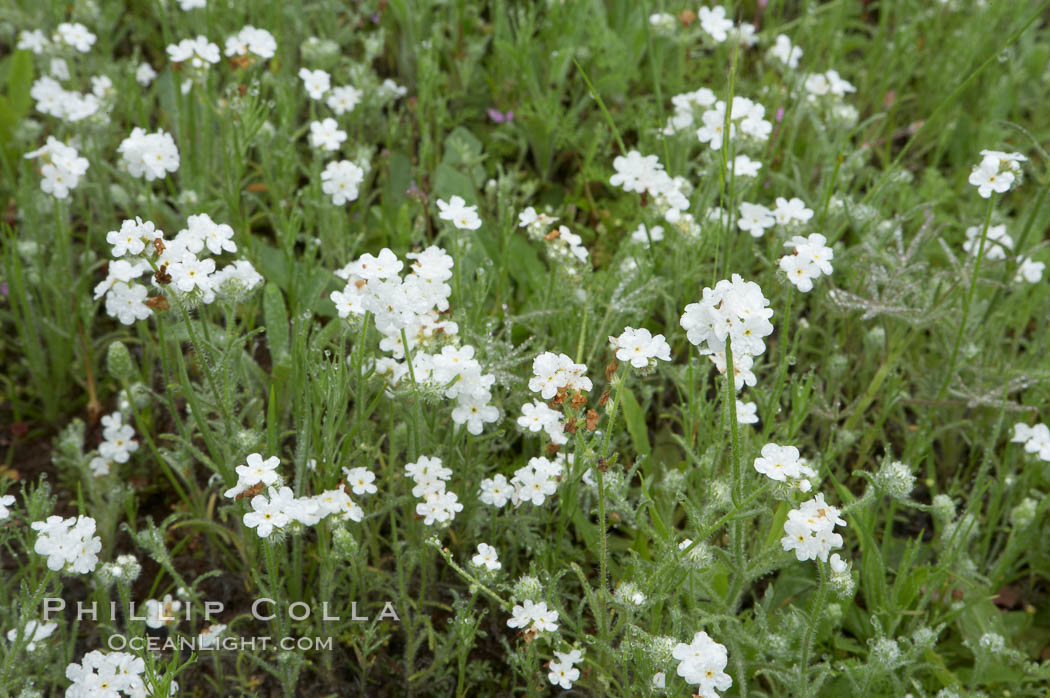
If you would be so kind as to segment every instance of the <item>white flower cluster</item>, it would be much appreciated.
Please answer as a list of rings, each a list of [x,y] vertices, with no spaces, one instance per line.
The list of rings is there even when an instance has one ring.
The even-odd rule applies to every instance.
[[[32,652],[36,648],[37,644],[51,636],[57,628],[57,623],[41,623],[35,620],[29,620],[23,630],[22,635],[26,651]],[[9,642],[14,643],[18,635],[17,629],[10,629],[7,634],[7,638]]]
[[[343,518],[353,521],[360,521],[363,517],[363,511],[350,497],[344,489],[340,488],[325,491],[318,495],[297,498],[289,487],[284,486],[279,488],[269,487],[266,495],[258,494],[251,499],[252,510],[242,516],[245,526],[255,529],[260,538],[268,538],[274,529],[282,529],[294,522],[311,527],[329,515],[339,515]]]
[[[560,263],[569,274],[575,274],[579,268],[585,268],[589,255],[587,248],[583,246],[581,236],[571,232],[564,224],[553,229],[553,224],[559,219],[542,213],[537,213],[533,207],[529,206],[518,215],[519,227],[524,228],[529,237],[538,242],[543,242],[547,252],[553,260]]]
[[[735,30],[734,23],[727,15],[727,11],[725,7],[719,5],[712,7],[700,7],[697,14],[697,18],[701,29],[717,44],[722,43],[729,39],[731,33]],[[749,25],[751,32],[746,32],[749,36],[754,34],[754,25]]]
[[[515,507],[519,506],[521,502],[529,502],[536,506],[540,506],[544,504],[546,497],[554,495],[561,480],[565,462],[561,457],[553,460],[543,457],[534,457],[524,466],[516,471],[509,484],[514,488],[510,498]]]
[[[260,537],[268,537],[274,529],[281,529],[296,521],[306,526],[314,525],[327,516],[336,514],[353,521],[361,521],[364,514],[342,486],[311,497],[295,497],[290,487],[282,486],[283,479],[277,471],[280,461],[276,456],[264,460],[260,454],[254,453],[247,456],[245,465],[236,466],[238,481],[234,486],[223,493],[224,497],[235,499],[247,492],[267,488],[267,495],[258,494],[251,499],[252,510],[243,516],[244,525],[254,528]]]
[[[1022,423],[1017,423],[1014,427],[1014,433],[1011,442],[1024,444],[1024,450],[1028,453],[1035,453],[1041,460],[1050,462],[1050,428],[1042,422],[1031,427]]]
[[[756,143],[765,143],[772,132],[772,123],[765,119],[765,107],[745,97],[735,96],[728,114],[728,141],[733,141],[738,133]],[[704,111],[701,117],[701,125],[695,132],[700,143],[706,143],[714,150],[720,150],[726,138],[725,128],[727,123],[726,102],[718,99],[710,110]]]
[[[557,632],[559,613],[555,610],[548,609],[547,604],[541,601],[537,603],[526,599],[522,604],[516,604],[512,610],[512,617],[507,621],[507,625],[512,628],[527,628],[527,632],[537,634],[545,632]]]
[[[347,137],[346,132],[340,129],[335,119],[329,117],[319,121],[314,121],[309,124],[309,143],[313,148],[325,151],[338,151]],[[328,165],[339,165],[334,162]],[[327,181],[322,177],[323,182]]]
[[[824,493],[818,493],[814,498],[804,502],[796,509],[790,511],[784,526],[785,536],[780,540],[784,551],[793,551],[799,561],[818,559],[827,561],[830,552],[843,546],[842,536],[834,531],[836,525],[845,526],[846,522],[839,517],[840,511],[835,507],[824,502]]]
[[[72,682],[65,692],[66,698],[95,698],[99,696],[113,697],[123,695],[135,698],[145,698],[148,694],[142,675],[145,671],[145,663],[143,659],[126,652],[113,652],[105,653],[94,650],[84,655],[80,663],[71,663],[66,668],[66,678]],[[172,686],[175,696],[178,692],[177,685],[173,681]]]
[[[826,245],[826,239],[824,235],[817,233],[812,233],[808,237],[796,236],[784,243],[786,247],[793,248],[793,252],[781,258],[779,263],[780,269],[784,271],[789,281],[797,287],[801,292],[809,292],[813,286],[813,281],[823,275],[830,275],[833,270],[831,263],[833,256],[833,250]]]
[[[173,598],[171,594],[167,594],[162,600],[149,599],[144,604],[146,612],[146,625],[150,628],[157,629],[174,625],[178,622],[178,614],[182,607],[182,602]]]
[[[476,230],[481,226],[482,222],[478,214],[476,205],[467,205],[464,199],[457,195],[453,195],[448,202],[438,199],[436,203],[440,219],[450,221],[458,229]]]
[[[15,503],[15,497],[12,495],[2,495],[0,498],[0,521],[7,519],[10,515],[10,511],[9,507]]]
[[[620,336],[614,337],[610,336],[609,339],[618,360],[628,362],[635,368],[650,368],[656,365],[657,360],[671,361],[670,348],[663,334],[652,335],[650,331],[644,328],[636,329],[626,326]]]
[[[105,296],[107,314],[128,325],[149,317],[153,312],[146,303],[148,292],[146,287],[134,281],[144,274],[151,274],[154,270],[147,258],[148,253],[154,253],[153,262],[161,272],[171,277],[167,286],[173,293],[194,294],[194,298],[205,304],[215,301],[218,291],[234,296],[257,287],[263,280],[247,260],[236,260],[217,272],[215,260],[197,255],[235,252],[237,247],[233,240],[233,229],[229,225],[216,223],[206,214],[188,216],[187,227],[170,240],[165,240],[164,235],[153,223],[140,218],[125,220],[119,230],[108,232],[107,238],[116,259],[109,264],[107,277],[94,288],[95,301]],[[151,281],[156,286],[162,286],[156,274]]]
[[[64,571],[79,574],[86,574],[94,570],[98,562],[97,554],[101,551],[101,539],[95,535],[96,525],[95,519],[85,516],[79,516],[75,518],[63,518],[54,514],[43,521],[31,522],[31,528],[39,532],[34,547],[34,552],[47,557],[47,567],[54,571]]]
[[[323,193],[331,197],[333,204],[339,206],[357,199],[359,194],[359,188],[364,179],[364,170],[356,164],[348,160],[329,162],[321,174]]]
[[[41,185],[41,190],[47,194],[51,194],[58,199],[66,199],[71,191],[79,184],[80,177],[85,174],[89,166],[88,160],[80,156],[76,148],[65,144],[50,135],[42,148],[23,155],[27,159],[42,157],[45,161],[40,170],[42,176]]]
[[[424,525],[445,524],[451,523],[457,513],[463,510],[463,505],[459,502],[456,493],[446,490],[446,483],[452,473],[451,469],[444,467],[440,458],[434,457],[420,456],[416,462],[406,464],[405,471],[415,484],[412,491],[413,496],[424,500],[416,504],[416,514],[423,519]]]
[[[405,255],[412,261],[410,272],[403,277],[399,275],[405,264],[390,250],[385,248],[376,256],[367,253],[335,273],[347,282],[345,289],[330,294],[340,317],[361,316],[368,312],[373,315],[376,327],[383,336],[379,347],[393,356],[376,361],[376,372],[388,375],[395,386],[407,377],[440,391],[445,397],[457,401],[451,417],[456,424],[465,424],[469,433],[479,435],[485,423],[495,422],[499,416],[498,408],[490,404],[495,377],[482,371],[482,365],[474,358],[475,350],[471,345],[454,346],[450,343],[458,333],[457,324],[438,315],[448,310],[451,287],[445,282],[452,277],[453,258],[442,249],[432,246],[420,252]],[[428,353],[423,350],[436,345],[440,339],[445,344],[438,353]],[[407,361],[399,361],[406,356],[405,338],[411,361],[411,372]]]
[[[60,23],[57,27],[55,32],[52,38],[54,42],[68,46],[81,53],[88,53],[98,37],[82,24],[78,23]]]
[[[753,282],[745,282],[737,273],[729,280],[720,280],[714,288],[703,288],[701,301],[686,306],[680,321],[689,341],[700,348],[701,354],[709,356],[721,373],[727,370],[725,350],[727,338],[732,342],[734,365],[734,381],[738,391],[745,385],[755,385],[756,379],[751,371],[754,357],[762,354],[765,350],[764,338],[772,333],[773,327],[769,320],[774,313],[759,286]]]
[[[128,138],[122,141],[118,148],[121,158],[121,163],[133,177],[144,177],[148,182],[165,177],[168,172],[174,173],[178,170],[180,163],[180,156],[172,135],[162,130],[150,133],[139,127],[134,127]]]
[[[836,70],[830,69],[823,73],[816,73],[805,76],[804,87],[811,101],[828,96],[840,98],[844,97],[848,94],[856,92],[856,87],[841,77]]]
[[[980,163],[974,166],[968,179],[969,183],[978,188],[979,195],[983,198],[989,198],[993,193],[1004,193],[1010,190],[1022,174],[1021,162],[1025,162],[1028,158],[1018,153],[1010,153],[988,150],[981,150],[982,159]]]
[[[30,96],[35,100],[35,108],[40,112],[73,123],[80,121],[97,113],[101,107],[101,100],[95,93],[82,93],[64,89],[58,81],[51,77],[41,75],[33,84],[30,90]]]
[[[554,651],[555,659],[550,661],[548,665],[548,679],[552,685],[558,686],[565,690],[571,689],[574,683],[580,676],[580,670],[574,666],[583,662],[582,650],[574,649],[567,653]]]
[[[544,402],[536,400],[522,405],[522,414],[517,421],[518,425],[532,433],[537,433],[542,430],[546,432],[552,443],[559,445],[567,443],[568,439],[565,433],[562,418],[562,413],[551,408]]]
[[[585,374],[587,367],[583,364],[575,363],[571,358],[564,354],[556,354],[552,352],[543,352],[533,360],[533,376],[529,381],[528,386],[531,391],[538,393],[545,400],[551,400],[560,392],[589,392],[593,386],[592,382]]]
[[[98,455],[91,460],[89,465],[95,477],[101,477],[110,473],[110,469],[113,464],[125,463],[138,448],[140,444],[132,438],[135,434],[134,429],[130,424],[124,424],[122,415],[119,411],[102,417],[103,433],[103,440],[98,449]]]
[[[561,480],[567,464],[572,462],[572,455],[558,454],[554,460],[543,457],[532,458],[526,465],[516,471],[509,482],[503,474],[481,480],[478,496],[483,503],[499,508],[505,506],[510,500],[516,508],[524,501],[540,506],[545,502],[546,497],[554,495]]]
[[[200,35],[193,39],[184,39],[176,44],[167,45],[166,52],[173,63],[186,64],[194,70],[201,70],[206,69],[211,65],[218,63],[221,57],[219,47],[205,36]]]
[[[346,480],[346,484],[351,488],[352,493],[356,495],[374,494],[379,490],[375,484],[376,477],[374,473],[363,467],[355,467],[353,468],[343,468],[343,472]]]
[[[269,59],[275,55],[277,47],[276,39],[269,31],[257,28],[251,25],[246,25],[237,33],[227,38],[225,42],[225,55],[229,57],[244,56],[251,54],[263,59]]]
[[[813,217],[813,211],[806,207],[805,203],[797,197],[789,200],[783,197],[777,197],[775,201],[776,207],[772,210],[764,205],[742,202],[739,207],[738,227],[756,239],[762,237],[766,230],[778,225],[790,228],[806,223]],[[725,214],[722,210],[717,207],[709,211],[708,216],[719,221]]]
[[[762,447],[760,456],[756,458],[753,465],[756,471],[777,482],[787,482],[793,487],[803,492],[807,492],[811,489],[812,485],[809,479],[816,476],[816,472],[806,464],[805,459],[801,458],[798,449],[793,446],[781,446],[774,443],[769,443]]]
[[[988,226],[983,253],[984,259],[991,261],[1006,259],[1013,252],[1014,242],[1012,238],[1006,231],[1006,224]],[[1032,283],[1040,283],[1046,264],[1023,255],[1016,258],[1017,270],[1014,280],[1017,283],[1025,282]],[[963,244],[964,251],[969,255],[976,255],[980,247],[980,241],[982,230],[982,226],[971,226],[965,232],[966,240]]]
[[[690,684],[698,686],[697,694],[706,698],[717,698],[717,691],[726,691],[732,686],[733,680],[724,670],[728,661],[728,653],[725,646],[716,642],[705,632],[697,632],[690,644],[680,643],[672,649],[672,657],[678,661],[677,674]]]
[[[666,171],[655,155],[643,156],[636,150],[632,150],[625,156],[617,156],[612,163],[616,173],[610,177],[610,184],[620,187],[629,192],[646,193],[652,198],[654,207],[668,222],[677,223],[683,218],[687,218],[687,223],[692,221],[691,215],[686,212],[690,205],[688,198],[691,188],[687,180],[681,177],[672,178]]]

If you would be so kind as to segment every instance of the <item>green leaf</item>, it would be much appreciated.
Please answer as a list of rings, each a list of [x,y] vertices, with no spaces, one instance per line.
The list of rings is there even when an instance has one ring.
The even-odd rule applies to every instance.
[[[7,96],[14,116],[18,120],[28,113],[31,104],[30,91],[33,80],[33,60],[31,52],[24,50],[15,52],[12,58],[8,76]]]
[[[264,291],[263,308],[271,357],[275,366],[290,366],[290,351],[289,326],[285,303],[280,288],[272,282],[267,284]]]
[[[622,393],[621,400],[628,431],[631,437],[633,445],[640,456],[649,456],[651,449],[645,419],[645,414],[629,388],[622,387]]]

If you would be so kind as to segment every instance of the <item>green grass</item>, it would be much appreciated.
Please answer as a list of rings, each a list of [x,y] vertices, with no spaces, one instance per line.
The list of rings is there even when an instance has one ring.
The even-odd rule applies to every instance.
[[[1031,1],[727,2],[730,18],[761,23],[755,48],[711,43],[696,21],[663,33],[648,16],[697,8],[634,0],[249,3],[211,3],[186,12],[175,3],[11,3],[0,10],[0,240],[0,364],[0,493],[17,496],[0,528],[0,695],[59,695],[70,685],[63,668],[115,637],[147,634],[141,620],[75,620],[75,602],[183,598],[183,617],[170,634],[196,637],[206,600],[223,600],[228,636],[332,638],[331,649],[143,653],[156,692],[174,675],[183,695],[536,695],[553,691],[545,666],[556,651],[583,650],[575,695],[689,695],[669,650],[702,630],[728,649],[729,695],[1046,696],[1050,678],[1050,464],[1010,440],[1015,425],[1049,421],[1048,284],[1015,282],[1017,254],[1048,262],[1048,3]],[[500,417],[476,437],[451,421],[453,402],[412,375],[393,388],[375,368],[381,336],[372,317],[340,319],[329,294],[345,285],[333,273],[363,254],[415,252],[435,244],[454,257],[448,315],[488,375]],[[172,237],[201,212],[232,226],[238,251],[266,280],[251,293],[206,304],[168,292],[170,308],[129,326],[117,322],[91,294],[112,261],[105,234],[138,215]],[[574,459],[546,504],[495,509],[478,500],[479,482],[546,454],[549,439],[517,427],[534,357],[548,350],[586,364],[593,386],[562,449]],[[758,425],[737,424],[728,381],[688,342],[679,321],[685,306],[732,273],[759,284],[773,311],[773,332],[740,399],[757,402]],[[249,505],[222,497],[249,453],[280,457],[283,478],[298,496],[334,489],[348,466],[375,472],[378,493],[353,498],[365,511],[361,523],[331,518],[263,540],[242,522]],[[728,150],[714,151],[690,134],[663,135],[675,95],[702,87],[762,103],[774,135],[745,152],[763,165],[757,178],[733,177]],[[98,36],[89,54],[66,52],[70,90],[90,91],[89,75],[113,80],[107,115],[70,123],[38,112],[28,89],[48,68],[48,57],[14,49],[19,31],[79,20]],[[735,226],[740,201],[772,205],[778,196],[801,198],[815,215],[794,233],[823,233],[834,250],[834,273],[801,294],[778,268],[783,230],[755,239]],[[55,514],[96,519],[100,565],[132,553],[143,568],[134,582],[48,572],[29,524]],[[848,583],[821,562],[799,562],[779,545],[788,511],[818,492],[843,511]],[[184,96],[164,47],[202,33],[218,45],[248,23],[274,34],[277,56],[240,69],[222,59]],[[683,235],[658,215],[654,200],[610,185],[614,158],[628,150],[656,156],[671,175],[687,178],[699,235]],[[447,527],[424,525],[403,466],[422,456],[441,457],[463,509]],[[172,133],[182,159],[177,171],[151,184],[120,169],[117,148],[135,126]],[[91,165],[67,200],[41,192],[40,161],[22,158],[52,136],[74,144]],[[811,494],[784,493],[751,467],[765,443],[793,444],[819,476]],[[551,214],[581,237],[590,257],[574,274],[517,224],[526,205]],[[665,334],[673,357],[646,374],[614,360],[608,339],[628,325]],[[966,180],[984,148],[1025,153],[1023,182],[986,200]],[[88,467],[103,434],[99,417],[121,409],[140,448],[104,478]],[[854,122],[806,99],[800,76],[832,69],[853,84]],[[299,67],[330,71],[333,84],[361,87],[362,103],[342,117],[305,95]],[[325,164],[346,158],[366,167],[358,199],[336,207],[320,187]],[[559,611],[559,631],[529,639],[506,625],[514,604],[529,598]],[[40,616],[42,596],[63,596],[70,608],[34,651],[6,635]],[[1015,249],[1006,259],[965,254],[966,228],[1005,224]],[[477,206],[483,226],[466,232],[438,218],[437,200],[456,195]],[[338,154],[310,148],[308,123],[332,116],[348,135]],[[778,33],[805,51],[794,72],[765,55]],[[897,460],[911,468],[915,486],[896,496],[883,468]],[[481,574],[469,561],[482,541],[497,548],[503,568]],[[666,239],[647,248],[630,239],[639,224],[664,226]],[[375,91],[386,77],[407,88],[404,98],[379,101]],[[276,599],[277,618],[253,620],[252,601]],[[147,89],[133,79],[142,59],[160,74]],[[305,621],[287,615],[293,601],[314,609]],[[715,205],[732,212],[725,223],[704,216]],[[487,109],[514,112],[511,123],[495,123]],[[378,619],[388,600],[401,620]],[[654,673],[666,673],[667,690],[652,688]],[[323,622],[321,602],[342,618]]]

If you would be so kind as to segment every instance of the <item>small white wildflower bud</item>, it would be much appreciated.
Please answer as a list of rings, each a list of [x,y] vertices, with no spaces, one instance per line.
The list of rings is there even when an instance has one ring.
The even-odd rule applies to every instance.
[[[513,587],[513,595],[516,600],[535,600],[539,599],[543,592],[543,588],[539,580],[534,577],[525,575],[519,578],[515,583]]]
[[[731,490],[728,482],[720,480],[716,480],[710,484],[710,495],[717,505],[724,507],[732,504]]]
[[[836,553],[831,555],[829,562],[831,573],[829,581],[833,593],[840,598],[845,599],[852,598],[856,588],[855,582],[849,568],[849,564]]]
[[[837,378],[844,376],[850,367],[850,359],[845,354],[837,353],[831,356],[828,361],[827,367],[830,377]]]
[[[710,567],[712,560],[712,554],[709,547],[702,541],[693,546],[693,541],[687,538],[679,544],[683,562],[697,569],[704,569]]]
[[[894,461],[883,464],[875,478],[875,484],[882,492],[897,500],[906,500],[914,488],[915,478],[908,466],[899,461]]]
[[[34,687],[30,686],[22,689],[16,698],[43,698],[43,695],[41,691]]]
[[[876,640],[871,644],[871,648],[869,654],[869,660],[872,664],[885,670],[890,670],[898,666],[901,660],[901,651],[898,643],[895,639],[883,637]]]
[[[339,527],[333,531],[333,549],[338,559],[344,560],[353,558],[357,555],[359,548],[358,543],[352,534],[348,529]]]
[[[886,334],[884,328],[877,326],[867,332],[864,337],[864,344],[867,350],[872,352],[881,351],[885,345],[885,340]]]
[[[925,651],[932,648],[935,644],[937,639],[937,633],[932,629],[927,627],[923,627],[916,630],[913,634],[911,639],[915,648],[920,651]]]
[[[106,361],[107,369],[110,375],[119,380],[127,380],[129,381],[138,376],[138,370],[132,357],[129,351],[122,341],[114,341],[109,344],[107,351]]]
[[[614,593],[614,598],[622,605],[629,607],[639,607],[645,604],[647,598],[636,585],[631,582],[622,582],[616,589]]]
[[[836,602],[828,603],[826,611],[829,621],[834,624],[837,624],[841,622],[843,615],[843,611],[841,605]]]
[[[1031,524],[1035,518],[1038,504],[1036,500],[1026,497],[1022,502],[1013,508],[1010,513],[1010,519],[1011,525],[1015,528],[1024,528]]]
[[[117,557],[115,564],[120,570],[120,581],[126,582],[130,583],[137,579],[141,572],[141,565],[135,556],[130,554],[125,554]]]
[[[645,645],[654,665],[659,665],[670,664],[674,660],[673,655],[674,647],[679,643],[674,637],[659,636],[649,638]]]
[[[945,523],[952,521],[955,517],[956,513],[955,504],[953,500],[950,496],[943,494],[937,494],[932,501],[932,515],[938,522]]]
[[[1000,654],[1004,652],[1006,648],[1005,638],[997,633],[985,633],[980,637],[979,644],[981,648],[992,654]]]
[[[252,451],[257,444],[261,441],[261,434],[255,430],[245,429],[240,429],[234,435],[234,439],[237,450],[244,451]]]
[[[197,205],[199,198],[198,194],[192,190],[188,189],[181,191],[177,198],[178,205],[183,208],[191,208]]]

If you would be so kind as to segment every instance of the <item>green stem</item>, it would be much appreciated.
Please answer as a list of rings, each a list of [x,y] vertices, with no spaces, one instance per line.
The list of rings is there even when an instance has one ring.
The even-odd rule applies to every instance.
[[[990,197],[988,203],[969,290],[964,302],[962,313],[957,332],[942,383],[935,397],[936,402],[942,400],[952,379],[959,349],[965,332],[969,315],[976,290],[981,263],[983,259],[987,236],[995,199]]]

